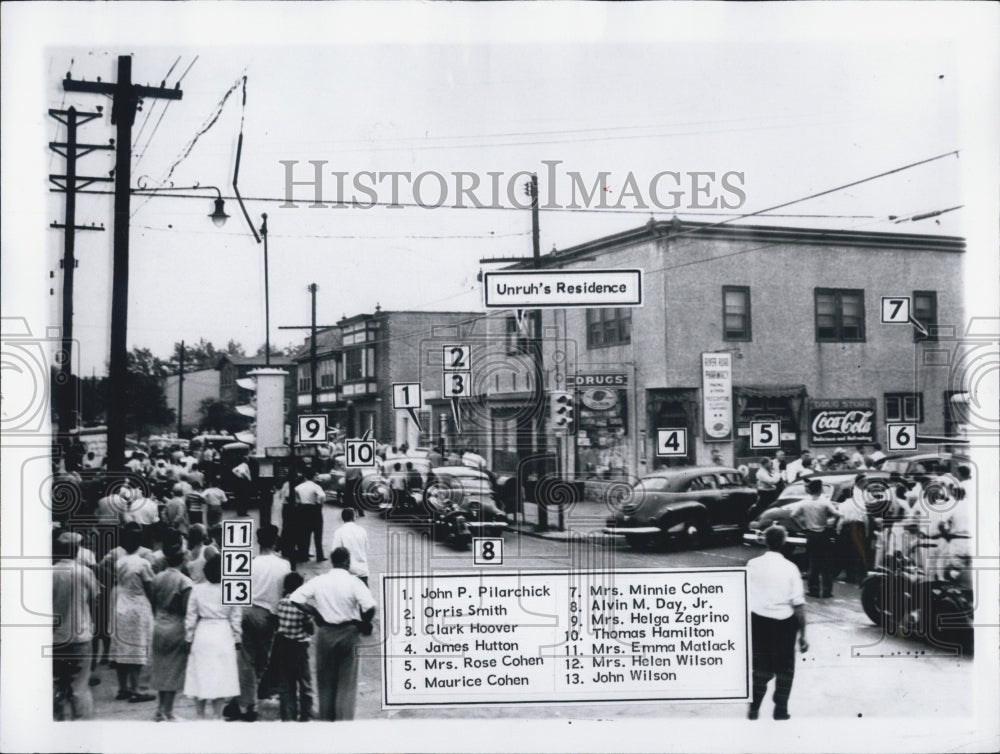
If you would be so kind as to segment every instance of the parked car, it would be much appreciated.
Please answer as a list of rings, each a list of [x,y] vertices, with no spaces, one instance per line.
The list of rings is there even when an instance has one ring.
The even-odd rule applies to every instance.
[[[340,505],[344,504],[346,488],[346,477],[347,471],[345,455],[341,454],[333,457],[329,463],[328,471],[320,472],[314,477],[314,481],[322,487],[326,493],[325,502]],[[366,467],[359,469],[365,481],[381,480],[380,469],[376,467]]]
[[[632,499],[625,503],[621,512],[609,518],[604,533],[624,537],[631,546],[640,549],[664,544],[674,540],[681,540],[691,547],[700,546],[714,533],[740,533],[747,527],[749,510],[757,498],[756,490],[746,485],[738,471],[727,467],[707,466],[664,469],[643,477],[633,485]]]

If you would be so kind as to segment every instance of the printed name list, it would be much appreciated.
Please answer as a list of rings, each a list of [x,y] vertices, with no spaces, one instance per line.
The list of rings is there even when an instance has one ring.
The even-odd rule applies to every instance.
[[[749,688],[747,587],[744,569],[715,569],[691,571],[663,570],[593,571],[535,571],[516,573],[444,573],[432,575],[386,575],[381,582],[386,619],[383,623],[383,706],[451,706],[471,704],[498,704],[747,699]]]

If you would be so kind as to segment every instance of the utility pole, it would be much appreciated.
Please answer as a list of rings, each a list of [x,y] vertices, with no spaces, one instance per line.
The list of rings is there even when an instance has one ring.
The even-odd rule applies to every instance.
[[[182,435],[183,423],[183,391],[184,379],[185,355],[185,342],[182,340],[180,344],[179,365],[178,402],[177,435],[179,439]]]
[[[534,419],[533,446],[533,454],[537,459],[545,449],[543,426],[545,412],[543,408],[545,397],[543,382],[544,378],[542,339],[542,310],[536,309],[531,311],[533,330],[531,341],[532,360],[534,368],[535,398],[538,409]],[[532,174],[531,179],[526,188],[531,200],[532,224],[532,255],[533,267],[538,270],[541,266],[540,257],[539,198],[537,174]],[[538,530],[543,531],[548,529],[548,512],[544,503],[538,500],[536,491],[536,503],[538,511]],[[536,468],[536,478],[542,476]]]
[[[130,187],[132,139],[132,130],[136,112],[143,98],[180,100],[183,94],[178,85],[169,90],[163,81],[160,87],[132,84],[132,56],[124,55],[118,57],[116,83],[79,81],[66,78],[63,82],[64,91],[111,95],[113,99],[111,119],[116,128],[116,160],[114,172],[115,189],[113,247],[113,266],[108,393],[108,470],[123,471],[126,427],[125,423],[128,377],[127,348],[127,308],[128,302]]]
[[[331,329],[338,326],[334,325],[317,325],[316,309],[318,286],[312,282],[307,289],[311,295],[311,324],[301,326],[278,326],[280,330],[310,329],[310,386],[311,410],[314,414],[318,409],[318,395],[317,372],[318,367],[317,354],[317,339],[318,329]]]
[[[270,366],[269,312],[269,276],[268,253],[268,238],[267,217],[267,213],[262,213],[262,225],[259,232],[263,239],[264,255],[264,269],[265,279],[264,283],[265,291],[265,366]]]
[[[49,110],[49,115],[67,127],[67,138],[65,142],[49,142],[49,148],[64,157],[66,162],[66,175],[49,175],[49,179],[57,188],[51,190],[66,193],[64,223],[51,222],[50,227],[64,230],[64,251],[61,265],[63,270],[61,350],[60,378],[58,384],[60,388],[57,401],[59,411],[58,434],[65,436],[77,421],[72,376],[74,275],[76,266],[75,249],[75,231],[105,231],[103,225],[76,226],[76,195],[78,190],[96,182],[111,182],[109,177],[77,176],[77,159],[96,150],[114,150],[113,141],[106,145],[79,144],[77,138],[77,127],[100,117],[102,108],[98,107],[96,112],[78,112],[73,106],[67,110]]]

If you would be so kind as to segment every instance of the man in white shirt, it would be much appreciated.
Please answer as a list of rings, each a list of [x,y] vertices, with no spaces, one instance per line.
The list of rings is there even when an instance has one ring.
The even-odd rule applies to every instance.
[[[786,539],[786,529],[776,524],[765,531],[765,540],[769,552],[749,561],[747,565],[751,606],[753,693],[748,713],[748,719],[756,720],[771,677],[775,677],[774,706],[774,720],[789,720],[788,705],[795,669],[795,641],[797,633],[800,651],[808,651],[805,633],[806,622],[802,581],[798,568],[780,554]]]
[[[259,683],[265,672],[272,641],[277,624],[277,606],[282,597],[284,577],[291,572],[291,564],[273,551],[278,537],[277,527],[269,525],[257,528],[256,536],[260,551],[251,563],[252,583],[251,606],[244,609],[242,620],[242,644],[238,659],[240,690],[239,703],[247,707],[246,713],[240,714],[239,708],[231,708],[231,717],[240,717],[246,721],[253,721],[257,718],[255,707]]]
[[[754,507],[755,513],[759,514],[766,510],[779,494],[778,484],[781,480],[780,472],[770,458],[764,458],[761,462],[756,475],[757,501]]]
[[[349,551],[351,558],[350,572],[356,576],[367,586],[369,573],[367,561],[367,550],[368,540],[366,531],[355,522],[355,512],[353,508],[344,508],[341,515],[344,524],[336,530],[333,539],[333,548],[343,547]]]
[[[323,555],[322,542],[323,523],[322,508],[326,495],[322,487],[314,481],[315,473],[315,468],[310,466],[304,470],[303,475],[305,479],[295,487],[296,510],[294,515],[296,528],[299,535],[298,560],[305,562],[309,560],[309,540],[311,534],[314,540],[316,556],[316,562],[323,562],[327,558]]]
[[[350,553],[343,547],[333,550],[330,557],[333,567],[330,571],[307,582],[290,595],[291,602],[316,620],[317,630],[315,641],[316,670],[319,702],[319,720],[353,720],[357,690],[358,661],[356,648],[362,633],[370,634],[375,610],[375,602],[369,589],[358,579],[350,574]]]
[[[812,465],[812,453],[808,450],[802,450],[801,457],[787,464],[784,476],[786,482],[790,484],[796,481],[799,477],[813,472]]]

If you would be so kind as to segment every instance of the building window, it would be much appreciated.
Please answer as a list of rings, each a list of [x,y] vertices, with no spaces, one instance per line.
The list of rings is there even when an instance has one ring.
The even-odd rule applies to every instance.
[[[923,406],[922,393],[886,393],[885,398],[885,411],[886,421],[902,421],[919,423],[923,421]]]
[[[308,364],[298,366],[298,392],[307,392],[311,391],[312,384],[311,379],[310,368]]]
[[[318,363],[317,368],[317,375],[319,382],[319,386],[323,388],[332,388],[336,386],[336,362],[332,359],[326,359]]]
[[[345,381],[349,381],[362,379],[364,375],[364,349],[358,348],[352,348],[345,351]]]
[[[587,309],[587,342],[588,348],[598,348],[631,343],[631,310],[627,308],[599,308],[601,309]]]
[[[816,342],[863,342],[865,338],[864,305],[864,291],[856,289],[837,289],[815,288]]]
[[[519,353],[527,352],[528,339],[525,335],[522,329],[518,325],[517,317],[513,316],[507,316],[505,323],[505,339],[507,355],[515,355]]]
[[[937,329],[938,325],[937,314],[937,302],[936,291],[914,291],[912,300],[913,306],[912,314],[915,320],[925,327],[929,334],[925,336],[914,327],[914,341],[937,341]]]
[[[739,286],[723,286],[723,339],[727,341],[751,341],[750,292],[749,287]]]

